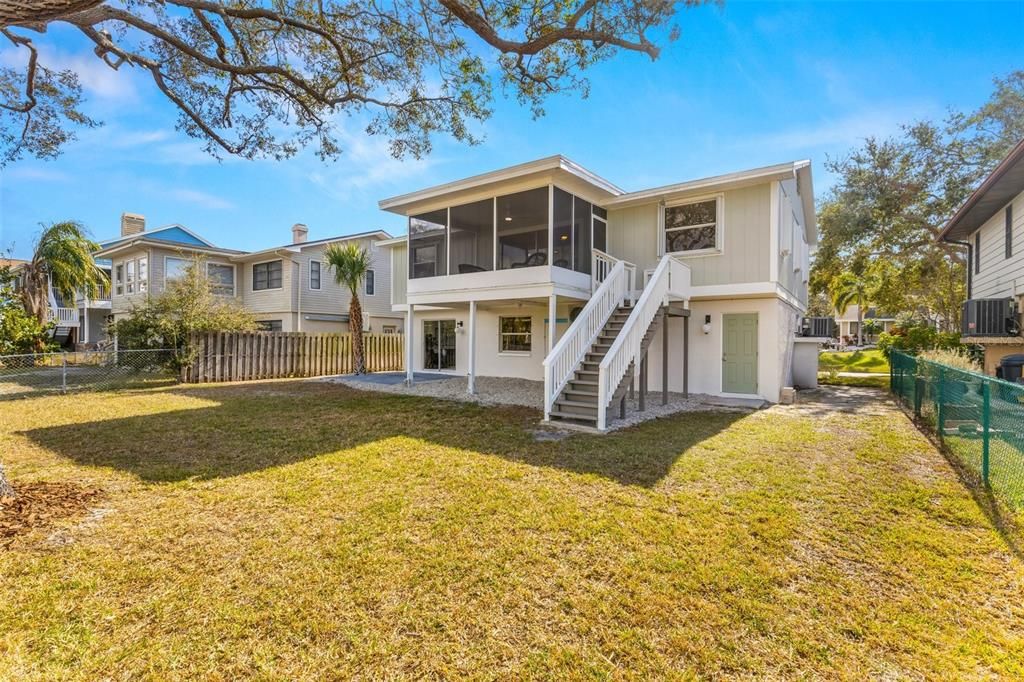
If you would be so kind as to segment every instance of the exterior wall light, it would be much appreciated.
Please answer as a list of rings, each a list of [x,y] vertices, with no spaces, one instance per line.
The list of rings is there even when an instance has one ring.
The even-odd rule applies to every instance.
[[[705,335],[710,334],[712,326],[711,325],[711,315],[705,315],[704,322],[702,326],[702,330]]]

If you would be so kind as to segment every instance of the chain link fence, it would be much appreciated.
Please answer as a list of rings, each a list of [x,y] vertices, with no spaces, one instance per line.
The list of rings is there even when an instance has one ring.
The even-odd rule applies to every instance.
[[[176,382],[174,350],[111,350],[11,355],[0,355],[0,399],[25,396],[43,392],[64,392],[82,390],[98,390],[139,385],[156,385]]]
[[[894,351],[890,359],[891,368],[890,385],[892,393],[920,419],[979,482],[992,490],[1014,508],[1024,508],[1024,386],[917,358]]]

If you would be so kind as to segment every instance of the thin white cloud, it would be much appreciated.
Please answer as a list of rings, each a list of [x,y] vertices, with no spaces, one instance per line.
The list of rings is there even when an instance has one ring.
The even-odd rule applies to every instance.
[[[71,180],[71,176],[61,171],[41,167],[25,166],[15,166],[3,173],[6,180],[16,180],[36,182],[63,182]]]
[[[68,53],[45,44],[37,45],[40,65],[55,71],[70,70],[77,74],[84,90],[89,94],[101,99],[125,103],[137,101],[138,94],[129,69],[115,71],[90,52],[78,53]],[[12,47],[0,51],[0,64],[17,70],[24,69],[27,62],[27,50]]]
[[[187,188],[173,188],[166,193],[169,197],[185,203],[189,203],[203,208],[217,210],[228,210],[236,208],[235,204],[228,200],[222,197],[201,191]]]

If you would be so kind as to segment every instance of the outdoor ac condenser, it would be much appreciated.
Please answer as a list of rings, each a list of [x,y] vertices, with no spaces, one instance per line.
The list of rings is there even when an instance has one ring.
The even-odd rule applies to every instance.
[[[967,337],[1006,337],[1019,335],[1021,326],[1013,299],[1009,298],[999,298],[995,299],[972,299],[965,302],[963,306],[962,325],[962,336]]]

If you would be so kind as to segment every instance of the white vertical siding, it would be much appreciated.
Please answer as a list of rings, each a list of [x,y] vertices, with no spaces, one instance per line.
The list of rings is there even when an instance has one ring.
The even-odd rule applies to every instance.
[[[972,235],[969,241],[973,246],[977,233],[981,235],[981,261],[980,272],[974,272],[975,263],[971,263],[973,283],[972,298],[997,298],[1024,295],[1024,193],[1020,193],[1011,201],[1013,218],[1013,246],[1011,259],[1005,258],[1005,206],[1001,208]]]

